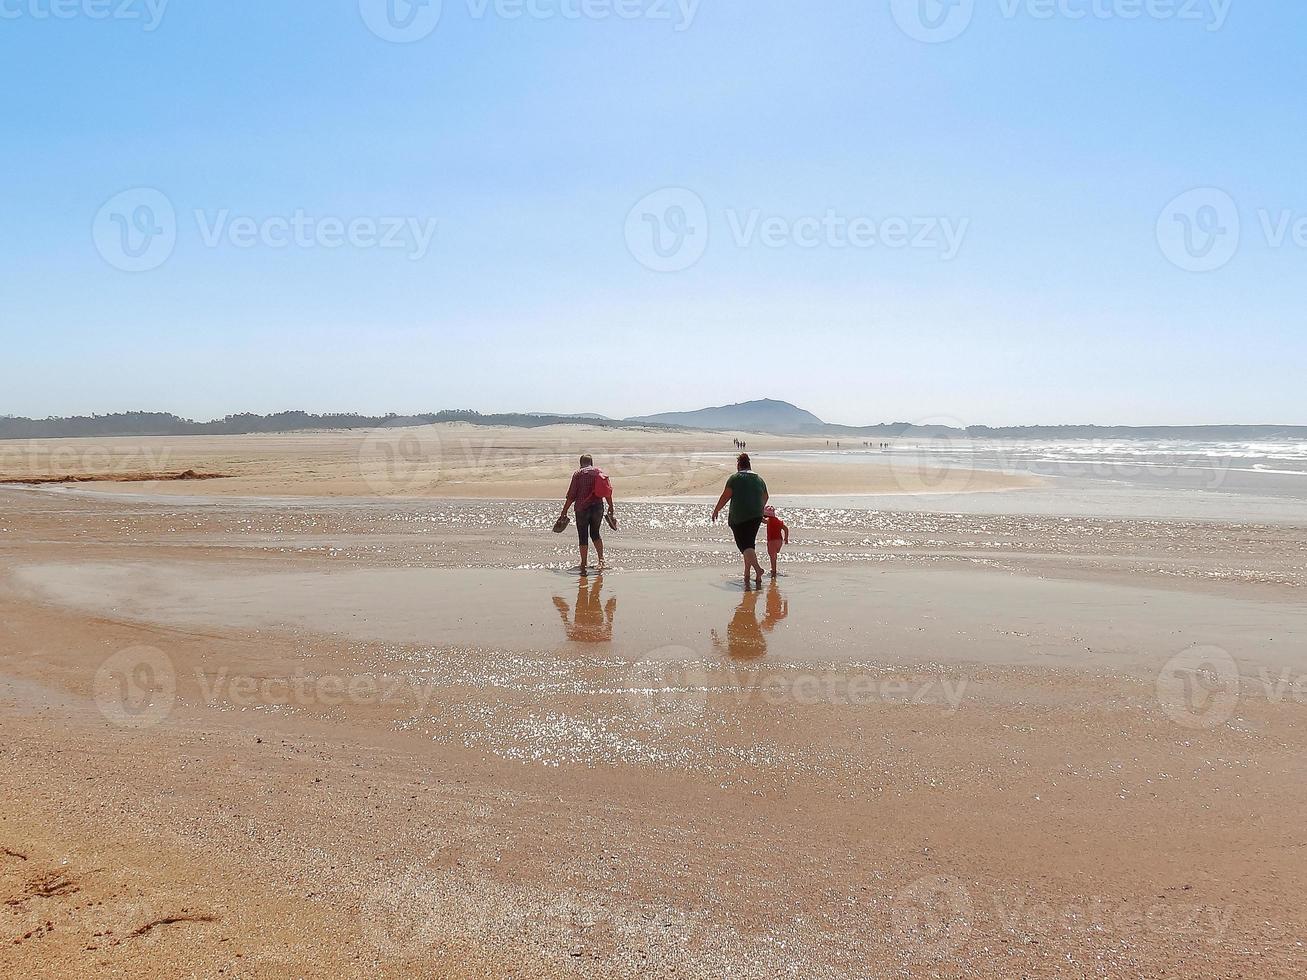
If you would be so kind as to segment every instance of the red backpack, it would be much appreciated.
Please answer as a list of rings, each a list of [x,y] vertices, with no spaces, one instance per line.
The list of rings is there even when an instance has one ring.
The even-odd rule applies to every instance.
[[[592,493],[595,498],[605,500],[611,496],[613,492],[612,484],[608,477],[603,471],[596,468]]]

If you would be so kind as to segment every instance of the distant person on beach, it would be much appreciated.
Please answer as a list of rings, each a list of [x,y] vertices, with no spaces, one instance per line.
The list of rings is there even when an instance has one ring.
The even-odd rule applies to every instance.
[[[737,472],[727,479],[724,489],[712,513],[712,521],[716,522],[721,511],[729,504],[728,519],[736,544],[743,558],[745,586],[748,587],[751,572],[756,573],[757,585],[761,586],[764,571],[756,557],[756,539],[764,517],[764,512],[769,496],[767,486],[761,477],[752,472],[750,456],[742,452],[737,459]]]
[[[767,545],[771,568],[770,576],[774,579],[778,577],[777,561],[781,548],[789,544],[789,529],[787,524],[779,518],[773,506],[767,505],[764,509],[764,516],[767,527]]]
[[[605,516],[605,504],[609,526],[616,529],[616,524],[611,483],[603,471],[594,466],[592,455],[587,454],[580,457],[580,468],[572,476],[565,502],[559,516],[560,523],[564,520],[570,507],[575,507],[575,517],[579,537],[580,571],[583,576],[588,570],[589,541],[593,539],[600,569],[604,566],[604,545],[601,534],[601,526]]]

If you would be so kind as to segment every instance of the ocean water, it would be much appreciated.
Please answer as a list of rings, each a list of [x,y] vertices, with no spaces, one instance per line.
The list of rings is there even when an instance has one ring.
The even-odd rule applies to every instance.
[[[822,460],[852,464],[886,464],[910,477],[904,486],[927,486],[935,494],[885,494],[853,503],[857,506],[875,505],[914,510],[954,510],[968,512],[1118,515],[1192,519],[1307,522],[1307,441],[1089,440],[991,440],[943,438],[891,441],[887,450],[847,446],[826,452],[775,454],[774,458]],[[970,468],[1036,475],[1046,482],[1047,488],[996,494],[949,493]]]
[[[1190,470],[1221,474],[1234,472],[1307,476],[1307,441],[1283,441],[1211,442],[1184,440],[1112,440],[1004,441],[989,440],[950,449],[997,457],[1017,466],[1026,465],[1044,467],[1065,475],[1099,475],[1109,478],[1127,478],[1132,474],[1147,474],[1152,471],[1169,476]],[[933,452],[935,447],[922,445],[914,447],[919,451]]]
[[[909,466],[919,460],[924,470],[960,466],[1039,474],[1044,476],[1183,485],[1215,490],[1266,489],[1281,485],[1286,491],[1307,493],[1307,484],[1263,479],[1238,479],[1235,474],[1248,474],[1255,478],[1307,477],[1307,441],[1213,442],[1182,440],[982,440],[944,438],[894,441],[887,450],[851,447],[816,454],[842,461],[890,460],[891,464]],[[786,458],[812,457],[812,453],[777,454]]]

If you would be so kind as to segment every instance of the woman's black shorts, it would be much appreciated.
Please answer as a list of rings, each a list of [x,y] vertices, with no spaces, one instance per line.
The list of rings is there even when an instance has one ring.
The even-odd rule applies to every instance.
[[[763,519],[759,518],[744,521],[730,526],[737,546],[741,553],[756,548],[757,538]]]

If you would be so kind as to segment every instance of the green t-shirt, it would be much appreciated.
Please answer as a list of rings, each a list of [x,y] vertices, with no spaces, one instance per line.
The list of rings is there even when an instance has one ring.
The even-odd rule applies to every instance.
[[[751,471],[739,471],[728,478],[726,485],[731,491],[732,495],[729,502],[728,523],[732,526],[763,517],[767,487],[762,478]]]

